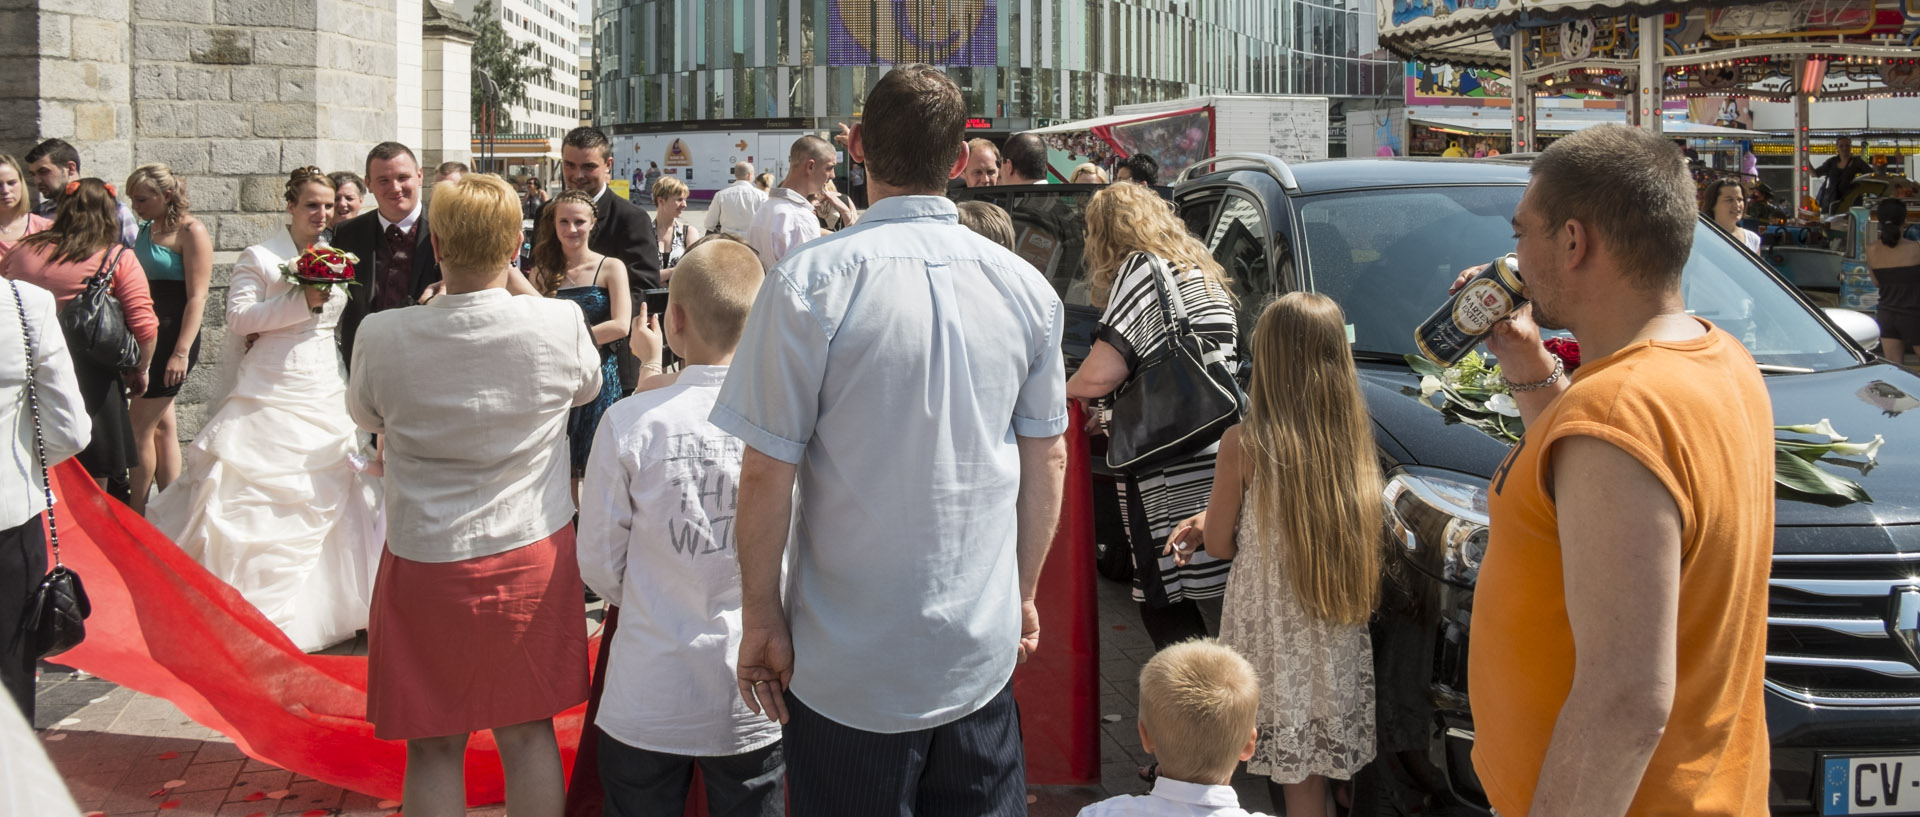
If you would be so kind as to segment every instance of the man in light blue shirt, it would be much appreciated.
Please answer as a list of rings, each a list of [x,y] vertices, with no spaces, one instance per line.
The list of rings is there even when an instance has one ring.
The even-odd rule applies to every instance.
[[[848,143],[852,158],[866,163],[874,203],[857,225],[796,249],[769,272],[710,420],[746,443],[736,524],[743,593],[739,685],[750,707],[782,722],[792,814],[1025,815],[1024,763],[1010,681],[1015,664],[1038,647],[1036,581],[1058,517],[1067,424],[1060,301],[1043,276],[1016,255],[958,225],[956,207],[939,193],[964,166],[964,104],[956,86],[932,66],[893,69],[869,94],[867,115]],[[793,553],[783,606],[780,570],[791,523]]]

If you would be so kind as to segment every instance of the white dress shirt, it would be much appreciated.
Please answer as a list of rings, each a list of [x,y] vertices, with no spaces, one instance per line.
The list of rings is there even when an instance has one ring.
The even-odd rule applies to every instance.
[[[601,390],[600,358],[579,307],[570,301],[514,295],[500,288],[440,296],[421,307],[373,313],[361,324],[350,371],[348,406],[354,420],[363,430],[383,435],[388,550],[411,561],[443,563],[494,555],[539,541],[567,525],[573,513],[566,431],[569,408],[594,400]]]
[[[1023,473],[1015,436],[1042,438],[1063,434],[1069,422],[1062,353],[1063,305],[1046,278],[1014,253],[958,224],[958,208],[945,196],[893,196],[876,202],[856,225],[798,248],[765,276],[710,420],[763,454],[796,466],[796,501],[788,557],[787,601],[794,654],[791,694],[824,717],[854,729],[892,734],[935,728],[979,711],[1004,689],[1016,666],[1020,617],[1015,512]]]
[[[1149,795],[1118,796],[1084,807],[1078,817],[1265,817],[1240,809],[1236,792],[1231,786],[1198,784],[1159,777]]]
[[[422,214],[423,206],[417,202],[414,209],[406,216],[397,222],[390,221],[384,214],[376,210],[377,218],[382,227],[383,234],[386,229],[397,226],[403,231],[410,231]]]
[[[821,236],[819,218],[812,205],[803,194],[784,187],[779,187],[772,190],[764,205],[756,215],[746,234],[747,243],[756,251],[765,270],[770,270],[793,249]]]
[[[758,211],[769,199],[749,180],[737,180],[715,194],[710,204],[704,229],[708,234],[718,230],[744,237],[754,221]]]
[[[780,739],[780,725],[747,709],[735,685],[742,599],[733,525],[743,443],[707,420],[728,367],[694,365],[683,369],[674,385],[624,399],[607,410],[594,439],[583,486],[577,546],[581,574],[587,585],[622,609],[596,725],[619,742],[651,751],[690,756],[729,756],[759,749]]]
[[[26,359],[19,305],[15,304],[14,287],[0,281],[0,427],[12,451],[0,473],[0,531],[25,524],[47,508],[34,439],[34,422],[27,403]],[[75,455],[90,442],[91,421],[83,402],[65,339],[57,320],[54,297],[44,289],[27,282],[14,282],[25,310],[26,328],[35,343],[34,382],[47,464],[53,466]]]

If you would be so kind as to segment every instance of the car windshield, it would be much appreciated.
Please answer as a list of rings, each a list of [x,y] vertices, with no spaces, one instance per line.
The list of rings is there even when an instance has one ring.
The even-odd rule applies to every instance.
[[[1516,185],[1409,188],[1318,195],[1303,200],[1300,213],[1310,287],[1340,303],[1352,325],[1351,335],[1356,353],[1399,356],[1417,352],[1413,338],[1416,327],[1446,300],[1448,287],[1460,269],[1486,263],[1515,248],[1510,221],[1524,188]],[[1688,312],[1706,319],[1740,339],[1761,365],[1822,370],[1853,365],[1859,361],[1811,313],[1749,255],[1703,221],[1697,224],[1693,251],[1683,271],[1682,286]]]

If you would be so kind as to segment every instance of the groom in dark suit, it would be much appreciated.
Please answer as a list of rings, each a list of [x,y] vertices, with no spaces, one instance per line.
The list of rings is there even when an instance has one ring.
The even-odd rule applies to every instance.
[[[427,218],[420,197],[422,178],[416,157],[408,147],[396,142],[382,142],[368,154],[365,177],[378,208],[338,224],[331,245],[358,257],[355,269],[356,286],[349,288],[349,299],[340,320],[340,342],[343,360],[352,360],[353,346],[359,325],[367,314],[415,304],[430,285],[440,281],[441,273],[431,245]]]
[[[596,220],[587,245],[592,251],[618,260],[627,266],[632,297],[637,304],[644,290],[660,287],[660,266],[657,234],[652,219],[645,210],[609,190],[612,147],[609,138],[597,128],[581,127],[568,133],[562,144],[563,171],[567,188],[583,191],[595,200]],[[626,352],[627,340],[616,341],[623,393],[631,392],[637,380],[638,362]]]

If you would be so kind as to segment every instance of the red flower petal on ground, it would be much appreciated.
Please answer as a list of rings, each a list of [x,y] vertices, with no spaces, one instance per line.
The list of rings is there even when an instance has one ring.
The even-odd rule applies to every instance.
[[[250,802],[254,802],[262,800],[266,798],[265,792],[259,791],[255,791],[242,798],[243,801]]]
[[[168,810],[177,809],[182,803],[178,800],[172,800],[161,803],[158,807],[161,810]]]
[[[179,758],[179,753],[170,751],[162,753],[157,756],[157,759],[162,760],[169,760]]]

